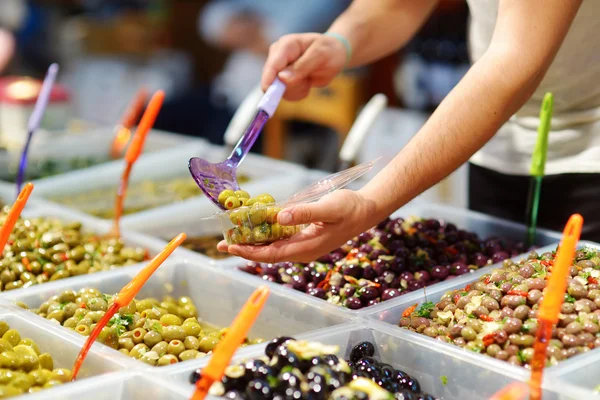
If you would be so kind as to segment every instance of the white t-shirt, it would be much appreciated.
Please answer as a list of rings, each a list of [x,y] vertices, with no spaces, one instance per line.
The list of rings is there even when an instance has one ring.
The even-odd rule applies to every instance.
[[[600,173],[600,40],[594,36],[600,32],[600,0],[584,0],[558,53],[538,88],[527,102],[471,160],[474,164],[507,174],[528,175],[533,150],[536,142],[541,102],[546,92],[552,92],[554,96],[554,111],[549,139],[548,155],[545,174],[575,173]],[[490,44],[497,17],[499,0],[467,0],[471,11],[471,20],[469,30],[469,42],[472,61],[476,61],[482,56]]]

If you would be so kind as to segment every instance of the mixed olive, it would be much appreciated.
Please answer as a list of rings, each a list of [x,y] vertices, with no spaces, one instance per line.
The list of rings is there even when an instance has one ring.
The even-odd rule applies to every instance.
[[[97,340],[129,356],[154,366],[163,366],[202,357],[211,352],[226,333],[227,329],[214,329],[198,320],[197,309],[191,298],[165,296],[161,301],[155,298],[135,299],[126,307],[122,307],[102,330]],[[47,319],[72,330],[84,336],[88,336],[113,302],[113,296],[105,294],[94,288],[84,288],[77,291],[68,290],[54,296],[31,311]],[[243,346],[262,342],[260,340],[246,340]],[[21,307],[28,308],[25,304],[19,303]]]
[[[160,180],[145,180],[129,185],[123,213],[125,215],[132,214],[156,207],[202,195],[202,193],[194,181],[188,177]],[[79,210],[98,217],[108,219],[114,217],[114,202],[117,191],[117,186],[113,186],[80,193],[51,197],[50,200]],[[239,182],[247,182],[250,178],[242,176],[237,178]]]
[[[224,190],[219,194],[218,201],[229,211],[226,215],[227,221],[226,226],[230,226],[229,221],[235,227],[227,229],[224,235],[228,244],[264,244],[279,240],[288,238],[301,230],[303,226],[282,226],[277,221],[277,215],[282,209],[275,204],[275,200],[270,194],[264,194],[251,198],[249,194],[242,190],[235,191],[229,190]]]
[[[348,361],[338,358],[339,347],[325,345],[315,342],[300,341],[287,337],[281,337],[275,339],[266,346],[264,357],[246,361],[228,367],[222,380],[212,385],[209,393],[231,399],[248,399],[252,400],[267,399],[308,399],[357,400],[361,399],[384,400],[434,400],[432,396],[420,393],[420,383],[402,371],[398,370],[387,364],[383,364],[374,359],[374,345],[369,342],[360,343],[353,348]],[[201,378],[202,370],[197,370],[190,376],[190,381],[193,385]]]
[[[27,219],[22,218],[17,221],[4,250],[4,257],[0,262],[0,291],[11,290],[65,278],[112,269],[141,262],[149,258],[147,250],[142,248],[127,247],[122,239],[106,239],[83,231],[81,222],[64,222],[58,219],[41,217]],[[10,208],[4,207],[0,213],[0,223],[3,223]]]
[[[361,234],[334,251],[308,264],[285,262],[271,264],[250,262],[238,269],[259,276],[266,280],[280,284],[350,309],[359,309],[377,304],[436,283],[459,276],[525,252],[525,247],[521,244],[498,238],[479,239],[477,234],[459,229],[454,224],[435,219],[410,218],[405,220],[401,218],[387,219],[377,226]]]
[[[33,393],[45,389],[50,388],[70,382],[72,374],[69,369],[55,368],[52,356],[48,353],[43,353],[38,345],[32,339],[22,338],[19,332],[12,328],[4,321],[0,321],[0,398],[7,398],[27,393]]]
[[[549,252],[539,255],[532,251],[527,258],[517,263],[505,259],[502,266],[462,289],[448,292],[436,303],[429,302],[407,309],[400,321],[400,326],[418,333],[511,363],[529,368],[534,352],[534,345],[538,324],[537,314],[555,258],[555,252]],[[567,292],[561,308],[558,324],[553,327],[552,336],[547,349],[546,360],[549,366],[600,346],[600,254],[597,249],[586,247],[578,251],[570,271]]]
[[[89,167],[109,161],[109,157],[75,157],[65,160],[48,159],[35,162],[36,161],[30,161],[26,172],[25,180],[34,180],[56,175]],[[2,178],[10,182],[15,182],[17,177],[19,164],[14,164],[9,167],[8,174]]]

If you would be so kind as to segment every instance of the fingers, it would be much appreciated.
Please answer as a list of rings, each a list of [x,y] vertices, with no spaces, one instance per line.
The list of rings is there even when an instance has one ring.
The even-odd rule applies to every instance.
[[[319,35],[317,34],[294,34],[284,36],[276,42],[270,46],[268,57],[264,67],[261,82],[261,86],[264,92],[270,86],[280,72],[281,72],[296,61]],[[281,77],[287,84],[285,77]]]

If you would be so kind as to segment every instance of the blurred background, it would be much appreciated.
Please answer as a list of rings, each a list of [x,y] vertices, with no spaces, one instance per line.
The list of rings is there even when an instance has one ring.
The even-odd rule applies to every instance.
[[[59,62],[61,69],[59,83],[54,90],[39,140],[43,143],[67,135],[83,135],[91,129],[115,125],[140,87],[166,90],[166,101],[155,125],[156,129],[205,139],[215,144],[223,144],[223,134],[240,103],[258,84],[269,45],[284,34],[310,31],[322,33],[349,4],[349,0],[33,0],[0,0],[0,146],[7,152],[22,146],[26,124],[34,99],[31,87],[10,85],[22,77],[43,78],[49,64]],[[378,120],[359,152],[357,161],[366,161],[381,155],[387,161],[400,150],[468,69],[468,54],[465,38],[469,11],[463,1],[442,0],[434,14],[413,41],[402,51],[365,68],[346,72],[325,89],[313,91],[302,103],[283,103],[252,151],[329,171],[335,169],[339,147],[362,106],[377,92],[388,96],[388,107]],[[466,203],[466,174],[462,169],[422,196],[430,199],[464,207]]]

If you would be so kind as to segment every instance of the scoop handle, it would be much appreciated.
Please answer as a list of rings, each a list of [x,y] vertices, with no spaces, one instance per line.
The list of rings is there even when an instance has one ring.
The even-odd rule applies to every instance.
[[[253,91],[249,93],[237,110],[230,122],[224,135],[224,143],[231,148],[233,148],[245,131],[247,127],[251,122],[256,113],[257,105],[260,101],[263,93],[259,85]]]
[[[530,169],[530,175],[538,177],[542,177],[544,174],[547,155],[548,139],[549,131],[551,126],[551,122],[553,111],[553,97],[552,93],[546,93],[544,97],[540,111],[540,124],[538,127],[538,134],[536,143],[532,157],[532,163]]]
[[[139,157],[142,151],[148,133],[152,127],[161,108],[164,100],[165,95],[164,91],[157,91],[152,97],[138,127],[131,143],[126,153],[125,158],[128,163],[134,163]]]
[[[165,248],[141,271],[122,289],[115,299],[115,303],[118,303],[121,308],[129,304],[142,287],[152,275],[162,264],[177,248],[187,237],[185,233],[181,233],[165,246]]]
[[[258,105],[259,110],[263,110],[267,113],[269,117],[272,117],[280,102],[286,89],[286,85],[281,81],[277,77],[267,90]]]
[[[28,121],[28,132],[36,131],[39,126],[45,110],[49,101],[50,95],[59,70],[58,64],[54,63],[50,65],[44,80],[33,111]]]
[[[134,126],[143,110],[143,109],[148,97],[148,93],[146,89],[143,88],[139,89],[134,98],[125,112],[122,118],[121,123],[122,126],[128,129],[132,128]]]
[[[32,183],[28,183],[22,190],[16,200],[9,212],[0,230],[0,255],[1,255],[7,242],[10,235],[19,217],[27,202],[34,187]]]
[[[574,214],[570,218],[565,227],[553,268],[552,274],[549,280],[544,297],[540,306],[538,317],[541,320],[547,320],[554,324],[558,323],[560,309],[564,300],[564,296],[567,286],[567,279],[575,254],[577,244],[579,240],[583,223],[583,217],[578,214]]]
[[[338,168],[341,170],[346,169],[355,158],[358,151],[364,140],[380,113],[384,110],[387,105],[388,101],[387,97],[383,94],[377,94],[366,104],[348,133],[340,151],[339,156],[340,161],[343,167]]]

